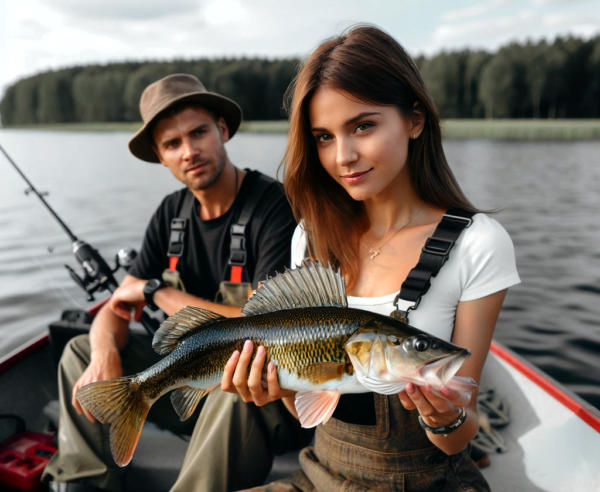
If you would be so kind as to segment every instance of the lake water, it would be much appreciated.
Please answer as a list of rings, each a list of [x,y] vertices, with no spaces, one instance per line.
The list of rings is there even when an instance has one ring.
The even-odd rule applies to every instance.
[[[529,143],[479,140],[448,140],[443,144],[451,165],[468,197],[480,208],[502,208],[495,217],[509,232],[514,242],[522,284],[510,289],[497,326],[496,337],[600,409],[600,228],[597,221],[600,208],[600,142],[541,142]],[[163,166],[144,163],[131,156],[126,147],[129,133],[88,133],[0,130],[0,142],[39,190],[50,191],[48,200],[76,236],[95,246],[110,263],[121,246],[139,247],[148,219],[165,195],[182,187]],[[82,291],[74,284],[62,266],[66,263],[79,270],[66,235],[35,196],[24,196],[25,182],[0,154],[0,357],[44,331],[48,323],[58,318],[63,309],[89,306]],[[255,168],[274,177],[287,140],[284,135],[238,134],[226,147],[236,166]]]

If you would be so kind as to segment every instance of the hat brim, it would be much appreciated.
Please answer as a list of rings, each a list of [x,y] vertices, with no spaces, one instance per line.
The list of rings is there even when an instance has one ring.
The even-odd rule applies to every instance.
[[[128,142],[128,146],[132,154],[141,160],[152,163],[161,163],[152,148],[154,143],[152,136],[149,131],[149,127],[160,113],[176,103],[183,102],[196,102],[209,109],[214,111],[224,118],[229,132],[229,138],[232,138],[238,130],[242,120],[242,111],[239,105],[230,99],[215,93],[207,92],[197,92],[176,97],[169,100],[157,108],[154,115],[152,115]]]

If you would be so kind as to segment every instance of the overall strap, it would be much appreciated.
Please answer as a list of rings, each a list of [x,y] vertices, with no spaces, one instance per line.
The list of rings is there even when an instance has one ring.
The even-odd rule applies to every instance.
[[[246,267],[247,256],[246,243],[246,227],[250,221],[255,210],[263,195],[266,190],[275,180],[260,173],[258,178],[254,184],[252,189],[246,198],[243,204],[241,213],[236,223],[231,226],[230,252],[230,257],[228,263],[229,277],[229,281],[235,283],[241,283],[243,278],[244,267]]]
[[[169,270],[175,272],[179,259],[183,254],[184,250],[184,244],[185,236],[189,222],[192,216],[195,201],[195,197],[192,192],[186,189],[184,197],[180,202],[181,204],[177,213],[177,217],[173,218],[170,225],[169,244],[167,254],[169,258]]]
[[[408,314],[410,310],[415,310],[419,306],[422,296],[426,294],[430,287],[432,278],[436,276],[449,257],[450,252],[463,230],[472,224],[472,218],[475,213],[457,208],[451,208],[445,213],[432,236],[427,239],[417,264],[409,273],[402,285],[399,293],[394,300],[395,310],[390,316],[408,324]],[[414,303],[406,311],[398,310],[398,299]]]

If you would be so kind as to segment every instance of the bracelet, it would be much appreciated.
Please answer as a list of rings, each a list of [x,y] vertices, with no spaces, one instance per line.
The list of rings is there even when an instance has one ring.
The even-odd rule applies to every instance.
[[[462,410],[459,416],[451,423],[445,426],[440,427],[436,428],[430,426],[425,423],[420,415],[418,417],[419,422],[422,427],[431,433],[436,435],[443,434],[445,438],[450,433],[457,429],[466,421],[467,415],[465,407],[462,407]]]

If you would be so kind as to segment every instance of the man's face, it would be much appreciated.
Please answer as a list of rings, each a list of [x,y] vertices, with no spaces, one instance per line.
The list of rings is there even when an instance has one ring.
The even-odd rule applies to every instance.
[[[163,166],[169,167],[174,176],[192,190],[204,190],[213,185],[219,178],[226,164],[226,152],[223,144],[229,140],[228,129],[222,116],[216,123],[209,112],[200,107],[190,107],[175,115],[159,121],[156,125],[152,133],[155,145],[153,148]]]

